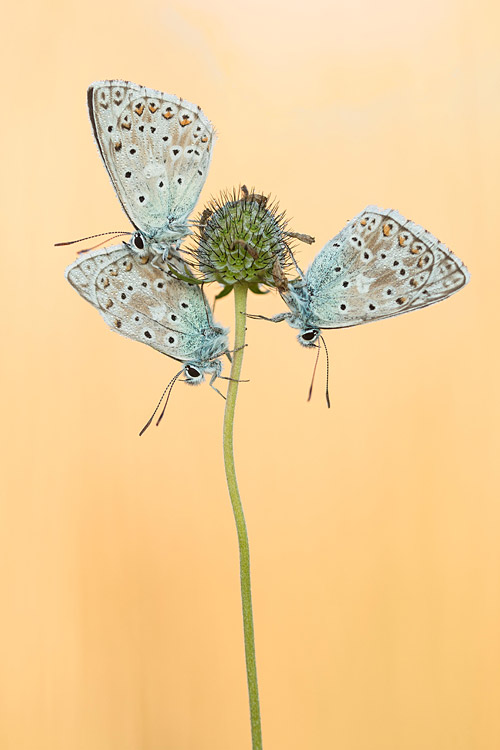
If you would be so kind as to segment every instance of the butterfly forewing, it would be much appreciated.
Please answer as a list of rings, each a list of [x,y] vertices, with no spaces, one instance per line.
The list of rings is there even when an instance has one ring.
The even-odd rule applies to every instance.
[[[202,361],[219,356],[227,350],[227,338],[225,330],[214,326],[207,300],[199,286],[179,280],[168,273],[168,267],[160,255],[150,260],[141,258],[127,247],[123,245],[93,252],[81,257],[67,269],[66,276],[74,288],[99,311],[111,329],[131,339],[145,343],[163,353],[180,361]]]
[[[135,227],[160,243],[165,233],[170,240],[168,229],[170,221],[185,222],[195,205],[207,176],[215,137],[213,126],[197,106],[173,96],[124,81],[103,81],[92,84],[88,91],[89,114],[100,152],[122,206]]]
[[[457,291],[467,283],[469,276],[465,265],[431,234],[420,226],[406,219],[395,211],[386,211],[370,205],[323,248],[313,262],[306,275],[311,317],[308,323],[323,328],[336,328],[356,325],[393,316],[438,302]]]

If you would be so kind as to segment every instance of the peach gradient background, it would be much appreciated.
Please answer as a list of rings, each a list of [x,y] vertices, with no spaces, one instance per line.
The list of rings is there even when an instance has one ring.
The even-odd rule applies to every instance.
[[[274,750],[495,750],[500,747],[499,320],[498,190],[500,89],[497,3],[429,0],[417,4],[363,0],[130,2],[37,2],[4,11],[2,206],[3,401],[3,498],[0,510],[0,747],[4,750],[243,750],[250,747],[241,627],[236,539],[221,461],[222,401],[208,388],[176,388],[162,428],[137,435],[177,365],[148,348],[111,334],[100,318],[65,282],[63,272],[76,250],[52,247],[54,242],[127,226],[92,139],[86,111],[86,87],[92,80],[117,76],[181,95],[201,105],[220,133],[203,198],[244,181],[277,196],[298,230],[316,235],[316,246],[300,250],[304,265],[351,217],[369,203],[396,208],[443,239],[470,268],[472,284],[443,304],[379,324],[326,334],[331,357],[331,411],[324,404],[321,366],[312,403],[305,403],[314,357],[297,345],[292,329],[249,320],[244,384],[237,413],[237,460],[251,543],[256,635],[265,748]],[[250,299],[250,311],[271,314],[284,308],[278,296]],[[231,298],[219,304],[216,319],[232,325]]]

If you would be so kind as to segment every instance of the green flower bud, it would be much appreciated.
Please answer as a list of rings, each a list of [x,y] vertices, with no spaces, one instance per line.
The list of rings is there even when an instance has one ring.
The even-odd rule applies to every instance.
[[[284,213],[279,213],[277,203],[270,203],[267,196],[248,191],[243,185],[240,189],[241,196],[224,194],[218,199],[213,200],[204,210],[198,220],[195,238],[197,246],[192,252],[196,260],[198,269],[206,281],[216,281],[228,288],[239,282],[244,282],[258,291],[258,284],[275,286],[276,267],[283,269],[290,264],[290,250]]]

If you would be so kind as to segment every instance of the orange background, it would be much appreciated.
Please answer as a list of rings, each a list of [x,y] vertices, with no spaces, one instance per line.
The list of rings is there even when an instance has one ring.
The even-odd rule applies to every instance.
[[[300,248],[299,261],[305,266],[328,239],[368,203],[395,208],[436,234],[469,266],[471,285],[440,305],[374,325],[326,333],[331,359],[332,410],[325,409],[320,368],[312,404],[305,401],[315,355],[299,347],[291,328],[250,320],[239,406],[236,431],[238,471],[251,542],[257,652],[265,748],[276,750],[496,750],[500,745],[500,579],[498,278],[499,71],[497,3],[429,0],[415,4],[366,0],[129,2],[71,2],[11,4],[4,14],[2,205],[3,335],[3,498],[0,510],[0,747],[5,750],[237,750],[250,747],[241,625],[236,538],[221,459],[222,400],[207,387],[176,387],[162,426],[137,436],[177,365],[153,350],[116,336],[63,278],[76,250],[52,247],[55,242],[128,226],[98,155],[86,113],[86,88],[91,81],[115,76],[173,93],[199,104],[220,133],[202,200],[242,182],[277,196],[296,230],[316,235],[316,246]],[[250,299],[250,311],[271,315],[284,308],[276,294]],[[216,320],[232,326],[232,298],[217,304]]]

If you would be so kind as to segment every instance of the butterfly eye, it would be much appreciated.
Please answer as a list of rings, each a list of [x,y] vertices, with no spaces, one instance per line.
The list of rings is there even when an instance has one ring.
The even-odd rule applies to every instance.
[[[199,370],[198,370],[194,367],[190,365],[187,365],[185,369],[188,376],[192,378],[196,378],[200,377],[201,374]]]
[[[144,242],[140,234],[136,233],[134,236],[133,242],[135,247],[139,250],[143,250],[144,248]]]
[[[299,334],[298,339],[299,337],[299,342],[306,346],[312,345],[317,339],[320,333],[318,329],[307,329]]]

